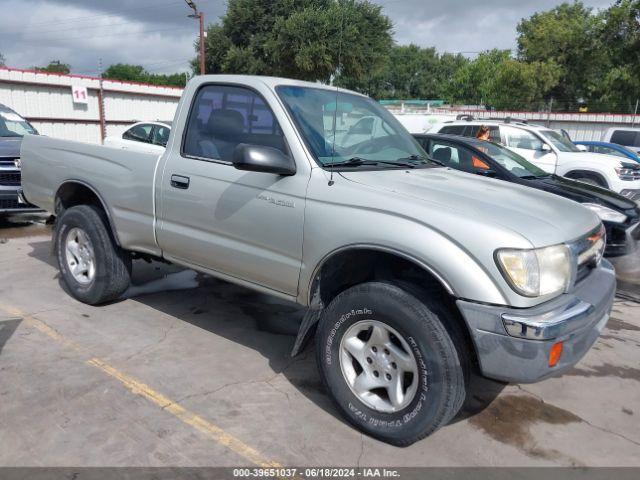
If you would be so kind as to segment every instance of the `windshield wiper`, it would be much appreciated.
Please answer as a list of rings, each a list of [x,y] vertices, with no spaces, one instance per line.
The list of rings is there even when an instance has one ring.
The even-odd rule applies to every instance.
[[[415,162],[419,162],[423,164],[430,162],[440,166],[446,166],[444,163],[431,157],[413,154],[409,156],[397,159],[400,161],[405,160],[410,160]]]
[[[536,175],[530,174],[532,175],[528,175],[520,176],[521,179],[537,179],[548,178],[552,175],[550,174]]]
[[[325,164],[325,167],[347,167],[370,166],[381,166],[379,165],[392,166],[406,168],[415,168],[416,165],[411,163],[398,161],[373,160],[369,160],[358,157],[353,157],[345,161],[333,162]]]

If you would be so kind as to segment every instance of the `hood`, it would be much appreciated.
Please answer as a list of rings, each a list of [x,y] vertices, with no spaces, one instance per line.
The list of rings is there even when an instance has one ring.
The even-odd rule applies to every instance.
[[[20,156],[20,146],[22,142],[22,137],[0,137],[0,159],[5,158],[16,158]]]
[[[461,223],[465,218],[486,224],[499,225],[526,238],[535,248],[573,240],[595,228],[601,222],[593,212],[577,203],[553,194],[516,184],[455,171],[447,168],[430,168],[428,169],[341,172],[342,176],[351,181],[395,195],[406,197],[416,206],[408,210],[416,217],[422,214],[420,207],[456,213]]]
[[[622,212],[628,210],[633,210],[637,207],[635,202],[619,194],[607,189],[580,182],[555,175],[532,180],[526,180],[525,182],[533,187],[571,199],[580,203],[596,203]]]
[[[611,165],[613,167],[619,166],[621,162],[633,164],[635,162],[631,159],[607,154],[596,153],[590,152],[563,152],[561,153],[563,160],[568,161],[566,160],[579,161],[577,162],[583,161],[588,157],[589,159]]]

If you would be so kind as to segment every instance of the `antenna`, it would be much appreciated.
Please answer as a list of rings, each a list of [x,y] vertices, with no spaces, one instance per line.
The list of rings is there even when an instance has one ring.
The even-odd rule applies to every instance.
[[[333,178],[334,170],[333,164],[334,164],[336,132],[337,116],[338,106],[339,88],[336,84],[336,92],[335,107],[333,117],[333,136],[331,156],[330,181],[329,179],[328,185],[331,186],[334,184]],[[340,71],[341,67],[341,53],[343,36],[344,16],[344,9],[345,7],[343,3],[341,14],[340,28],[338,50],[337,67],[336,71]],[[340,5],[340,2],[337,2],[337,5]]]

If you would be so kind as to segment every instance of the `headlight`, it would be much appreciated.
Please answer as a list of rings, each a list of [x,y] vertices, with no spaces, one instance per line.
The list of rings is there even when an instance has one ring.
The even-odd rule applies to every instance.
[[[621,180],[632,181],[636,180],[640,180],[640,168],[636,167],[636,165],[622,162],[620,166],[615,168],[616,173]]]
[[[539,249],[501,249],[496,252],[497,263],[506,280],[515,291],[522,295],[529,297],[536,297],[563,291],[567,288],[571,277],[571,255],[569,249],[566,245],[556,245]]]
[[[607,221],[615,223],[623,223],[627,220],[627,216],[623,214],[605,206],[600,205],[591,203],[583,203],[582,205],[595,212],[602,221]]]

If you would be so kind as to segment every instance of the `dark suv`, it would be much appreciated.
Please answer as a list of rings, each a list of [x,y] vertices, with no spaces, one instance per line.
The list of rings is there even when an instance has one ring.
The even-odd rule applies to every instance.
[[[25,134],[39,134],[33,126],[10,108],[0,104],[0,217],[12,213],[41,211],[37,206],[19,202],[18,191],[21,184],[20,155],[20,145]]]

